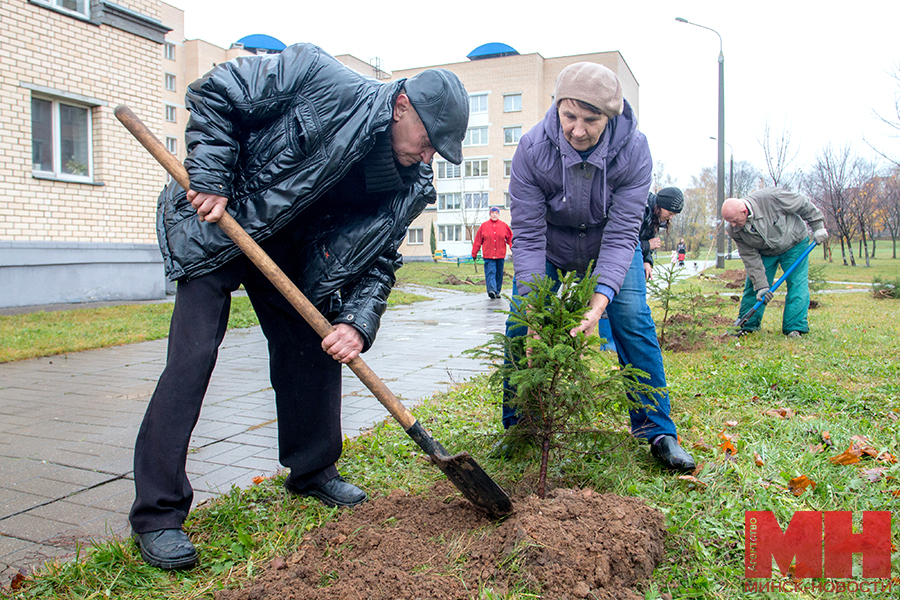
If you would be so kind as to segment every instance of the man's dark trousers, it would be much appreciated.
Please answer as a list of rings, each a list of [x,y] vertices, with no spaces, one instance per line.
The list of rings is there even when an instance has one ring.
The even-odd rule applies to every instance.
[[[340,456],[342,447],[340,420],[341,395],[340,391],[341,365],[322,350],[320,338],[253,264],[242,255],[209,274],[187,282],[179,282],[169,336],[167,364],[149,404],[136,442],[134,459],[136,498],[129,517],[133,528],[137,533],[181,527],[190,509],[193,493],[185,471],[185,463],[190,440],[227,326],[231,294],[243,282],[268,342],[271,381],[275,392],[278,423],[280,463],[292,470],[288,482],[293,489],[300,491],[317,487],[338,475],[334,464]],[[262,245],[290,278],[292,271],[289,258],[297,254],[294,246],[281,239]]]

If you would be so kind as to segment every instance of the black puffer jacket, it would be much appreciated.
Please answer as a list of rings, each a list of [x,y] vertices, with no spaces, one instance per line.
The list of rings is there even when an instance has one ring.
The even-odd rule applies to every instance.
[[[657,203],[657,197],[655,193],[650,192],[647,201],[639,234],[639,241],[644,263],[649,263],[652,267],[654,263],[653,258],[653,253],[649,245],[649,240],[658,235],[659,225],[659,221],[655,214]]]
[[[189,86],[185,101],[191,113],[185,134],[188,156],[185,162],[193,190],[229,197],[228,211],[258,243],[273,235],[329,190],[372,148],[376,135],[390,127],[393,102],[404,81],[383,84],[353,72],[316,46],[298,43],[277,55],[239,58],[220,65]],[[430,166],[420,165],[418,179],[373,215],[355,219],[338,205],[329,212],[340,217],[333,226],[325,223],[299,247],[308,263],[296,284],[322,309],[339,289],[344,303],[335,322],[349,322],[363,334],[366,349],[373,341],[400,258],[397,251],[410,222],[435,198]],[[182,188],[171,183],[160,196],[156,226],[169,279],[193,279],[214,270],[241,252],[217,225],[199,221]]]

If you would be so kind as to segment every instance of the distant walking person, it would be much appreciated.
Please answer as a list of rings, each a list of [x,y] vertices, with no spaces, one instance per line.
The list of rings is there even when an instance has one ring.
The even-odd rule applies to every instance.
[[[686,256],[686,245],[683,238],[679,240],[679,241],[676,247],[676,251],[678,263],[678,266],[683,267]]]
[[[727,223],[725,230],[736,243],[747,274],[739,316],[748,312],[758,300],[767,303],[773,298],[770,289],[778,265],[784,272],[798,259],[809,244],[808,225],[816,243],[823,243],[828,237],[822,212],[804,195],[775,187],[769,187],[752,193],[745,198],[729,198],[723,202],[722,217]],[[804,259],[786,279],[787,295],[783,316],[782,330],[787,337],[796,338],[809,332],[807,316],[809,306],[808,257]],[[743,325],[739,335],[758,330],[764,313],[764,305]]]
[[[480,248],[484,262],[485,283],[488,296],[492,299],[499,298],[502,287],[507,246],[512,246],[512,232],[509,226],[499,219],[499,208],[495,206],[489,210],[489,220],[484,222],[479,228],[473,240],[472,256],[475,260]]]

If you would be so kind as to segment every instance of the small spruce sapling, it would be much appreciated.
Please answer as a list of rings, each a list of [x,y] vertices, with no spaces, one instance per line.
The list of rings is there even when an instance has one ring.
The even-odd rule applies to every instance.
[[[490,376],[492,385],[500,386],[506,379],[516,392],[507,401],[516,408],[520,422],[507,431],[505,441],[512,449],[532,444],[540,449],[541,461],[537,495],[544,498],[551,450],[561,455],[583,445],[598,433],[597,423],[613,413],[639,405],[629,398],[629,393],[654,389],[639,382],[637,378],[646,374],[631,367],[622,368],[609,364],[608,354],[600,351],[601,340],[595,331],[571,336],[570,331],[580,323],[589,308],[589,301],[594,292],[596,277],[578,278],[575,273],[561,274],[559,284],[549,277],[536,278],[527,296],[514,299],[521,310],[504,312],[517,324],[528,328],[530,334],[511,338],[496,332],[491,342],[470,352],[495,366]]]

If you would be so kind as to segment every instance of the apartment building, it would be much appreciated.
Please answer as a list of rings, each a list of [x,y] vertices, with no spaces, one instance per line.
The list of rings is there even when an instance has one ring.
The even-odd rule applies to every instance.
[[[509,223],[509,199],[508,188],[512,158],[521,135],[539,122],[552,104],[557,76],[567,65],[588,60],[606,66],[616,73],[623,85],[624,95],[638,115],[639,86],[633,74],[618,51],[545,58],[536,53],[521,55],[507,44],[489,43],[478,47],[469,54],[468,61],[435,66],[454,72],[464,84],[470,95],[469,127],[463,146],[464,162],[458,166],[443,160],[438,154],[433,163],[438,201],[414,221],[400,250],[406,260],[426,260],[431,258],[430,235],[433,226],[439,252],[443,250],[449,256],[470,256],[474,232],[486,220],[491,205],[501,208],[501,219]],[[392,72],[393,79],[410,78],[430,66]]]
[[[113,110],[119,103],[130,106],[157,132],[165,116],[161,104],[160,52],[168,29],[160,20],[159,0],[3,0],[0,4],[0,90],[3,107],[0,126],[0,306],[20,306],[56,302],[163,297],[165,292],[161,258],[155,243],[155,200],[165,180],[162,171],[114,117]]]

